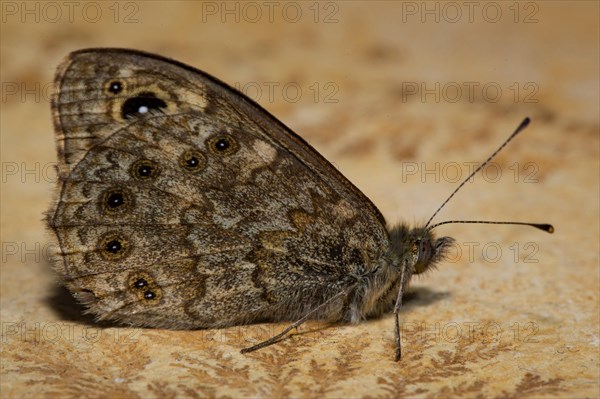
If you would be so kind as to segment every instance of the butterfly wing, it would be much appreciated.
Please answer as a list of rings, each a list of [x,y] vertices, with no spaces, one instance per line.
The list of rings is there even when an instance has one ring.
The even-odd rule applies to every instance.
[[[57,203],[48,214],[48,222],[60,243],[56,267],[73,293],[100,319],[112,319],[135,325],[175,328],[223,326],[265,320],[296,319],[337,293],[360,282],[361,276],[376,268],[387,253],[389,239],[384,220],[377,208],[331,164],[299,137],[254,102],[208,74],[179,63],[150,54],[118,49],[90,49],[72,53],[59,67],[56,79],[57,91],[52,102],[59,157],[60,190]],[[350,298],[344,298],[323,309],[320,316],[334,321],[343,317]]]

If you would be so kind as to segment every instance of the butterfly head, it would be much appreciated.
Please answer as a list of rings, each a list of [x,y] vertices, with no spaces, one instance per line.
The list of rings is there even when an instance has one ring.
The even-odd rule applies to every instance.
[[[410,276],[416,274],[421,274],[429,270],[446,257],[448,250],[454,241],[452,237],[446,237],[436,238],[433,232],[429,229],[420,227],[414,228],[409,228],[405,225],[400,225],[390,230],[390,237],[392,241],[392,250],[399,259],[398,266]]]
[[[433,234],[430,230],[422,229],[414,229],[410,232],[412,244],[411,250],[412,254],[412,261],[413,269],[412,274],[421,274],[433,267],[437,263],[445,258],[448,250],[454,241],[454,239],[450,237],[435,238]]]

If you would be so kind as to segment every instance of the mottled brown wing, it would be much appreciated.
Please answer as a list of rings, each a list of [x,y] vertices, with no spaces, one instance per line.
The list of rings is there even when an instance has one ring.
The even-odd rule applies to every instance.
[[[59,152],[60,189],[57,203],[48,213],[48,223],[56,235],[60,249],[55,266],[73,293],[100,319],[112,319],[135,325],[177,328],[223,326],[263,320],[296,319],[346,287],[353,285],[366,271],[375,269],[390,245],[383,218],[374,205],[314,149],[251,100],[209,75],[174,61],[136,51],[116,49],[90,49],[71,53],[59,68],[56,79],[57,90],[52,105]],[[343,299],[325,309],[321,316],[336,320],[343,315]]]

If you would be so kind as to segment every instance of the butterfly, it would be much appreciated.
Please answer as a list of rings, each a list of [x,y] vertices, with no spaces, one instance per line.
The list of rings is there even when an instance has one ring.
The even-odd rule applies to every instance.
[[[441,261],[454,241],[449,237],[436,238],[429,223],[421,226],[389,225],[375,205],[309,144],[249,98],[214,77],[176,61],[135,50],[98,48],[76,51],[68,55],[57,70],[52,106],[58,153],[58,195],[47,215],[47,223],[59,243],[53,266],[73,295],[99,320],[110,320],[130,325],[174,329],[216,328],[260,322],[297,321],[282,333],[243,351],[254,350],[271,344],[308,319],[351,324],[392,312],[396,314],[396,359],[401,357],[398,312],[412,276],[425,272]],[[551,225],[522,223],[550,231]],[[508,141],[527,124],[527,119]]]

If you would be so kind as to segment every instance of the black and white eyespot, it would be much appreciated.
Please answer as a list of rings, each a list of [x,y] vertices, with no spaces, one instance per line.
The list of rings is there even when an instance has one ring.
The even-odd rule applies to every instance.
[[[238,143],[231,135],[227,134],[219,134],[207,140],[207,144],[208,150],[212,153],[216,155],[223,156],[231,155],[237,151],[239,147]]]
[[[97,248],[103,258],[107,260],[118,260],[123,258],[127,256],[130,251],[130,245],[129,241],[120,235],[116,233],[109,233],[101,238],[97,244]]]
[[[155,292],[149,290],[144,292],[144,299],[149,300],[156,299],[157,296]]]
[[[138,116],[143,116],[152,112],[163,112],[167,107],[167,103],[163,100],[157,97],[155,93],[147,91],[149,92],[141,92],[125,101],[122,106],[121,111],[121,115],[123,119]]]
[[[153,304],[157,304],[162,298],[162,290],[153,277],[148,271],[134,270],[129,276],[127,280],[127,286],[131,288],[132,293],[139,301]]]
[[[146,287],[149,285],[147,280],[143,278],[138,278],[133,284],[134,288],[139,289],[141,289]]]
[[[139,159],[132,164],[130,168],[130,173],[135,179],[142,180],[153,180],[159,175],[160,171],[158,164],[154,161],[146,159]]]
[[[105,92],[112,96],[118,95],[118,94],[122,93],[125,89],[125,83],[120,80],[116,79],[108,82],[105,86]]]
[[[133,203],[133,196],[131,192],[127,189],[121,188],[110,188],[101,194],[99,203],[102,213],[107,214],[114,214],[121,213],[131,207]]]
[[[205,169],[206,163],[206,159],[205,155],[195,150],[188,150],[183,152],[179,159],[179,165],[185,170],[189,172],[196,173],[201,171]]]

